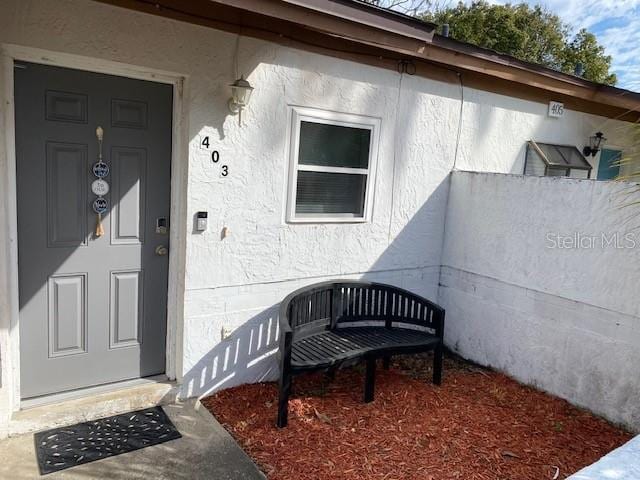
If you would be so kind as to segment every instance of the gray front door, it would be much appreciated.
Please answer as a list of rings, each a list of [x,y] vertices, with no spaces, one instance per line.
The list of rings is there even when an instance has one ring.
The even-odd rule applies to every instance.
[[[15,88],[20,316],[21,396],[25,398],[162,373],[165,369],[166,310],[168,257],[163,247],[168,248],[168,235],[161,227],[168,223],[170,204],[170,183],[172,87],[168,85],[76,70],[20,62],[15,64]],[[96,179],[92,167],[99,155],[96,130],[100,125],[104,132],[103,157],[110,170],[105,179],[109,185],[108,208],[102,219],[104,235],[96,236],[97,215],[91,208],[95,197],[90,184]]]

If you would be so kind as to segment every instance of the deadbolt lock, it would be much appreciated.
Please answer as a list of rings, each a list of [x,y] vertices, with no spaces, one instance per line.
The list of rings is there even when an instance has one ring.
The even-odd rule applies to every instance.
[[[156,220],[156,228],[155,230],[157,234],[163,235],[167,235],[168,231],[168,222],[166,217],[158,217]]]

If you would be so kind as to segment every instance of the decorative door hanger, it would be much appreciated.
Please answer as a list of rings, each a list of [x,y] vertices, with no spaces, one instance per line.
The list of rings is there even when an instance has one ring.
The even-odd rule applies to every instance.
[[[93,202],[92,207],[97,216],[97,221],[95,235],[97,237],[104,235],[104,229],[102,223],[102,215],[108,210],[108,200],[103,197],[109,193],[109,183],[103,179],[109,175],[109,168],[107,164],[103,162],[102,149],[104,133],[102,127],[98,126],[96,130],[96,134],[99,146],[99,152],[98,161],[92,166],[92,171],[97,180],[92,181],[91,190],[97,197]]]

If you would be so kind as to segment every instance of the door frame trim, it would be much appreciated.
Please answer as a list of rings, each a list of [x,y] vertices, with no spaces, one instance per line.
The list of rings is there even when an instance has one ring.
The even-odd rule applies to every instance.
[[[0,197],[0,214],[4,203],[8,236],[4,253],[0,242],[0,255],[8,260],[7,273],[6,281],[9,320],[0,318],[0,329],[5,328],[8,332],[8,352],[2,356],[2,369],[6,376],[2,384],[10,389],[10,412],[20,411],[20,361],[17,201],[14,83],[14,61],[23,61],[169,84],[173,86],[171,181],[171,203],[170,216],[171,220],[167,295],[166,376],[170,379],[182,384],[185,279],[187,230],[187,195],[189,151],[188,126],[188,109],[184,99],[188,97],[188,75],[95,58],[5,43],[0,45],[0,66],[4,88],[0,95],[0,100],[5,107],[4,124],[6,171],[5,181],[0,178],[0,189],[7,192],[4,198]],[[0,158],[0,173],[3,166]]]

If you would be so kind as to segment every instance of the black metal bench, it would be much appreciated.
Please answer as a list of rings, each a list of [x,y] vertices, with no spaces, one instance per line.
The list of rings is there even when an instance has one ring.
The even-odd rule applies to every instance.
[[[445,311],[439,306],[411,292],[389,285],[356,281],[336,281],[312,285],[295,291],[285,298],[280,307],[280,372],[278,413],[277,426],[282,427],[287,426],[288,402],[294,375],[317,370],[332,372],[338,368],[352,365],[364,359],[366,363],[364,402],[373,401],[374,391],[376,359],[383,358],[386,369],[392,355],[422,352],[434,349],[433,384],[441,384],[444,323]]]

